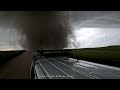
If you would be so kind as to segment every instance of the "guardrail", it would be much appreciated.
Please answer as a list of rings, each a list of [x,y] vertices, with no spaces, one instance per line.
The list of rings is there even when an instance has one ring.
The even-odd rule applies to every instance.
[[[39,55],[48,56],[66,56],[70,54],[71,54],[71,50],[37,50],[37,55],[41,56]]]

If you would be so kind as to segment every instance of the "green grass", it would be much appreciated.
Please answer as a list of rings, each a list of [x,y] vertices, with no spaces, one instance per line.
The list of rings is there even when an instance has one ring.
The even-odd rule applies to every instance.
[[[17,56],[23,53],[24,51],[25,50],[22,50],[18,51],[0,51],[0,66],[4,65],[4,64],[12,59]]]
[[[116,66],[120,66],[120,46],[110,46],[108,47],[95,48],[91,48],[79,49],[72,49],[72,54],[75,54],[73,55],[72,56],[72,57],[77,58],[79,59],[93,62],[105,64]]]

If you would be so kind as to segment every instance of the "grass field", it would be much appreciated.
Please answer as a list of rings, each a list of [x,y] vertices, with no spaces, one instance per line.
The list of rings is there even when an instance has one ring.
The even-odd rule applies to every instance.
[[[70,56],[76,58],[83,60],[94,62],[104,64],[113,65],[111,66],[116,66],[120,67],[120,46],[111,46],[107,47],[96,48],[92,48],[78,49],[72,49],[72,53],[75,55]]]
[[[22,50],[18,51],[0,51],[0,67],[5,64],[5,63],[9,61],[13,58],[23,53],[24,51],[25,50]]]

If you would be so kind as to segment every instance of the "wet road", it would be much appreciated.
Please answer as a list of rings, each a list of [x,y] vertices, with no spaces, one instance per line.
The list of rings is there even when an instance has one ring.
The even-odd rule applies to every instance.
[[[94,63],[81,60],[77,61],[76,59],[64,57],[59,57],[49,58],[43,57],[45,58],[40,58],[36,63],[36,67],[38,78],[43,78],[41,77],[52,79],[120,79],[120,68],[110,66]]]

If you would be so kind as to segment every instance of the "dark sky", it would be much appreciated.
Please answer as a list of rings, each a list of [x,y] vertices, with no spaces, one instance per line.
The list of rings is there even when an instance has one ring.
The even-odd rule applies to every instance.
[[[100,47],[112,45],[120,45],[120,35],[119,37],[120,33],[120,11],[79,11],[72,13],[72,15],[73,19],[72,17],[73,26],[75,29],[74,34],[75,32],[76,39],[77,40],[72,42],[75,42],[77,47],[79,48],[79,47],[83,48],[90,47]],[[74,48],[74,46],[72,45],[70,46]]]
[[[111,28],[109,27],[113,28],[116,27],[114,28],[118,27],[119,29],[120,25],[120,11],[74,11],[74,13],[72,13],[72,18],[73,16],[72,22],[74,22],[74,25],[78,27],[93,27],[96,28],[94,27],[103,28]]]
[[[68,47],[71,48],[79,48],[94,47],[98,47],[112,45],[120,45],[120,11],[73,11],[71,14],[71,19],[72,25],[74,29],[74,34],[76,38],[76,40],[74,40],[71,38],[70,37],[71,42],[70,41]],[[21,45],[19,44],[20,38],[20,34],[16,32],[12,32],[12,26],[14,19],[15,21],[16,16],[16,12],[12,11],[0,11],[0,50],[7,50],[18,49],[22,49]],[[74,44],[72,44],[73,41]]]

